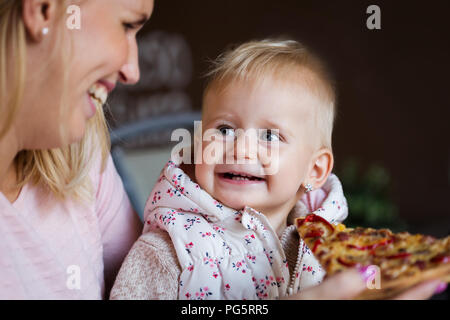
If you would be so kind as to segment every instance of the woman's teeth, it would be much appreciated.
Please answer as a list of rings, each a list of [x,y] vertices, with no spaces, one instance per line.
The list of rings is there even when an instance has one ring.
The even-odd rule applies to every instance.
[[[101,85],[95,84],[89,88],[88,92],[89,94],[93,99],[97,106],[98,107],[99,107],[103,106],[106,102],[108,95],[107,89],[103,86]]]

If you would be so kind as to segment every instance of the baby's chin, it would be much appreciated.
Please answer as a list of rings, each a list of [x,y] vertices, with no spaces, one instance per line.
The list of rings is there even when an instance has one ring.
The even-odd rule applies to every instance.
[[[248,197],[232,196],[219,196],[215,198],[222,203],[224,205],[228,207],[238,211],[244,209],[246,206],[254,208],[259,207],[257,202],[252,199],[248,199]]]

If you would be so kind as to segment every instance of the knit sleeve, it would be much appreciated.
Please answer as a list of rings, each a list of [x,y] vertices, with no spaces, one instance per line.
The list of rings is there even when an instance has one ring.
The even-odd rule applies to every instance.
[[[175,249],[168,234],[164,231],[160,230],[153,230],[144,234],[136,241],[121,267],[110,294],[110,299],[115,300],[174,300],[178,298],[178,282],[181,271],[178,261]]]

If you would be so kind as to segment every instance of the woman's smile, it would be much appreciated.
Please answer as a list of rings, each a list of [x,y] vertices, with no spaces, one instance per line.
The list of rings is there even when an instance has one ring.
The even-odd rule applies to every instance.
[[[88,90],[87,93],[89,104],[89,108],[86,109],[86,114],[89,119],[94,116],[97,110],[101,109],[106,102],[108,97],[108,93],[112,91],[115,87],[115,85],[109,82],[101,80],[92,85]]]

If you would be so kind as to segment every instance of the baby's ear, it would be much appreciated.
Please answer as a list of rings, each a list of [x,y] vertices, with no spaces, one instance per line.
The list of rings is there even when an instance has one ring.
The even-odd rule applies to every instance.
[[[321,188],[326,181],[330,174],[333,168],[334,162],[334,158],[332,153],[329,148],[322,148],[315,153],[312,160],[309,172],[307,176],[307,181],[304,182],[312,185],[313,189],[317,189]]]

